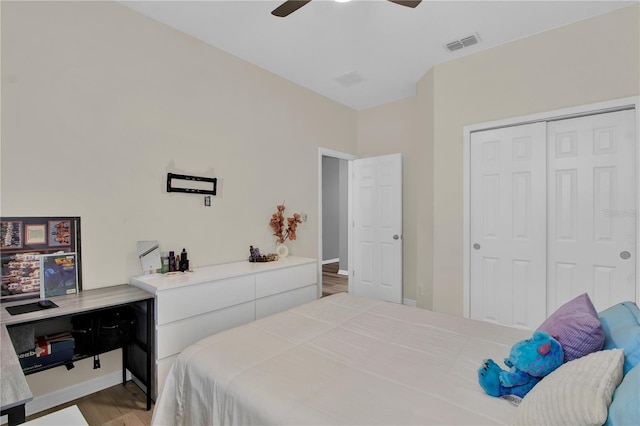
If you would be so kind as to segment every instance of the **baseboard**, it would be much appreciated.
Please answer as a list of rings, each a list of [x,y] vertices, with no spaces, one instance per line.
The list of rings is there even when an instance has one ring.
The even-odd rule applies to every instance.
[[[402,303],[405,305],[415,307],[417,306],[417,304],[416,300],[404,298]]]
[[[324,260],[322,261],[322,265],[334,263],[339,262],[340,259],[338,258],[334,258],[336,259],[332,259]]]
[[[117,371],[53,392],[35,397],[34,399],[26,404],[26,416],[28,416],[54,407],[59,405],[85,396],[122,383],[122,371]],[[129,380],[131,376],[127,371],[127,379]]]
[[[340,275],[348,276],[349,275],[348,271],[344,270],[338,270],[337,274]]]

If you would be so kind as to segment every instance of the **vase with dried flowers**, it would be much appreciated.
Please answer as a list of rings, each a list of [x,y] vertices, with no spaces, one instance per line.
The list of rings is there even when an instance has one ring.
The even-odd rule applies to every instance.
[[[286,218],[287,226],[285,229],[285,219],[284,214],[285,206],[284,201],[281,205],[277,205],[277,211],[273,214],[269,224],[273,230],[276,237],[276,253],[281,257],[287,257],[289,251],[287,246],[284,244],[287,239],[294,241],[297,237],[296,232],[297,225],[302,222],[300,214],[294,212],[293,217]]]

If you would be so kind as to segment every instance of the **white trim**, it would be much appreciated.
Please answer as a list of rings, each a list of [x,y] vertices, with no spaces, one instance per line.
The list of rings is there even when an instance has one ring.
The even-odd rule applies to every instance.
[[[352,294],[353,290],[353,285],[352,281],[353,275],[353,267],[352,269],[353,261],[353,227],[353,188],[353,163],[355,159],[348,161],[348,207],[347,205],[348,213],[348,220],[347,224],[348,232],[348,249],[347,253],[348,259],[348,266],[348,286],[347,291]]]
[[[402,304],[407,306],[416,307],[417,305],[417,304],[416,300],[412,299],[403,298]]]
[[[318,149],[318,258],[322,257],[323,248],[322,243],[322,237],[323,233],[322,226],[322,157],[324,156],[342,159],[349,161],[348,168],[349,168],[348,175],[348,224],[352,223],[351,202],[351,161],[357,159],[358,156],[320,147]],[[322,297],[322,262],[318,263],[317,279],[318,283],[317,296],[318,298]],[[351,258],[351,238],[352,234],[351,230],[351,226],[348,226],[348,257]],[[351,283],[351,274],[348,272],[349,282],[348,287],[350,291]]]
[[[596,103],[523,116],[465,126],[463,130],[463,314],[466,318],[470,318],[470,252],[469,248],[470,242],[470,212],[469,208],[470,192],[469,182],[470,176],[470,136],[472,132],[524,124],[534,122],[564,119],[582,115],[586,115],[624,109],[635,109],[636,121],[636,141],[640,141],[640,96],[635,96]],[[636,144],[636,175],[638,192],[640,192],[640,144]],[[640,305],[640,284],[639,275],[636,271],[636,303]],[[636,214],[636,242],[640,241],[640,214]],[[640,264],[640,250],[636,250],[636,269]],[[637,205],[640,205],[640,195],[639,193]],[[636,212],[640,211],[637,206]]]
[[[354,160],[358,158],[356,155],[350,154],[321,147],[319,147],[319,149],[320,161],[322,156],[326,156],[336,158],[347,160]]]
[[[339,258],[335,258],[335,259],[322,260],[322,265],[330,264],[334,263],[338,263],[340,260]],[[343,270],[339,269],[337,272],[338,275],[342,275],[347,276],[349,275],[349,272],[347,270]]]
[[[623,98],[619,99],[579,106],[528,115],[465,126],[464,129],[465,135],[471,132],[518,125],[542,121],[546,121],[564,119],[582,115],[588,115],[622,109],[626,107],[629,109],[635,108],[637,110],[640,97],[635,96],[633,97]]]
[[[470,137],[471,131],[466,125],[463,129],[463,316],[470,319],[470,254],[469,250],[470,242],[470,187],[469,183],[470,175]]]

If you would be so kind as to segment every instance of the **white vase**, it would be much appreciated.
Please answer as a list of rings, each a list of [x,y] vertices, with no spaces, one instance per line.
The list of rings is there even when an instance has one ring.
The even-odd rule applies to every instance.
[[[283,243],[277,243],[276,246],[276,252],[279,258],[285,258],[288,256],[289,252],[289,250],[287,246]]]

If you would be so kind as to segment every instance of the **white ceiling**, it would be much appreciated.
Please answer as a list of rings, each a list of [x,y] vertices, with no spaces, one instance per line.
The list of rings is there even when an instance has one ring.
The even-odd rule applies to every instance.
[[[414,95],[417,81],[434,65],[531,35],[633,4],[639,1],[440,1],[424,0],[415,10],[382,0],[354,0],[349,3],[337,3],[331,0],[314,0],[285,18],[274,17],[270,12],[283,1],[263,0],[252,1],[242,0],[175,1],[157,0],[136,1],[120,0],[124,4],[141,13],[356,110],[365,109]],[[443,47],[446,43],[475,33],[479,35],[482,43],[451,53]],[[343,85],[335,79],[348,73],[361,82],[348,86]]]

